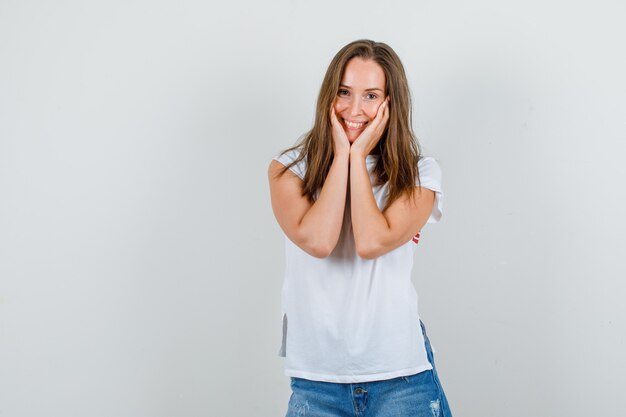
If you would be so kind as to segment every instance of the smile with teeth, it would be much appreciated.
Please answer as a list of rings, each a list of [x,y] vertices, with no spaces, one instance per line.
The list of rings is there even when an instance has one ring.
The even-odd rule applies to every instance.
[[[344,119],[343,119],[345,124],[349,129],[353,130],[357,130],[363,127],[367,122],[355,122]]]

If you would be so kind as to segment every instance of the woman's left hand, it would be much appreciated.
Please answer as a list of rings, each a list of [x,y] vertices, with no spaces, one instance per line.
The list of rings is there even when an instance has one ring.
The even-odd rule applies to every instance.
[[[379,107],[376,115],[373,120],[352,144],[350,150],[350,154],[357,154],[364,157],[368,155],[374,148],[381,138],[389,119],[389,97],[387,97]]]

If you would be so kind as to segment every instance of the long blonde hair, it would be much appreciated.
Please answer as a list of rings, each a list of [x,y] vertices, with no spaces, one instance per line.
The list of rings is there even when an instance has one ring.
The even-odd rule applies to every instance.
[[[407,80],[402,63],[393,49],[384,43],[367,40],[357,40],[346,45],[335,55],[328,68],[321,86],[317,102],[314,126],[296,145],[283,151],[283,153],[298,149],[301,154],[281,171],[281,175],[292,166],[305,159],[307,167],[302,192],[312,202],[318,190],[323,186],[334,156],[331,121],[329,112],[337,94],[346,65],[351,59],[358,57],[376,62],[383,70],[386,81],[386,95],[390,98],[388,124],[381,138],[372,153],[380,155],[374,169],[377,186],[388,182],[389,190],[385,209],[405,192],[412,196],[415,189],[415,179],[419,181],[418,163],[421,153],[419,144],[412,130],[411,98]]]

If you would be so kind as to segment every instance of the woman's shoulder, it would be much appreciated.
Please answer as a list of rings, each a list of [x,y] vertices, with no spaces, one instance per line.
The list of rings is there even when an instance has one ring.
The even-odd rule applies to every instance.
[[[442,215],[443,200],[444,196],[442,184],[442,171],[438,160],[430,156],[421,156],[418,162],[419,182],[415,185],[435,191],[435,200],[432,212],[427,222],[430,223],[436,223],[441,219]]]
[[[282,165],[287,166],[291,165],[290,170],[303,179],[306,172],[306,162],[304,158],[292,165],[291,164],[299,158],[302,151],[302,147],[294,147],[283,151],[276,155],[273,159],[281,163]]]
[[[441,167],[439,161],[435,158],[431,156],[421,155],[418,161],[418,168],[421,174],[423,170],[436,172],[441,173]]]
[[[276,155],[273,159],[280,161],[278,162],[284,162],[282,161],[289,163],[293,161],[298,158],[301,152],[301,148],[297,147],[295,148],[290,148],[282,151]]]
[[[441,189],[442,176],[442,172],[441,167],[439,161],[435,158],[431,156],[421,156],[418,162],[418,170],[421,183],[425,183],[433,185],[438,189]]]
[[[421,166],[422,164],[426,165],[433,164],[437,165],[439,164],[438,159],[432,156],[428,155],[420,155],[419,158],[418,162]]]

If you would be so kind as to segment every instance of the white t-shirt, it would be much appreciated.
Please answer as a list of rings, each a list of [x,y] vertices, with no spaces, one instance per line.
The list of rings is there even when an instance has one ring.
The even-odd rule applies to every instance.
[[[285,375],[319,381],[346,383],[368,382],[415,374],[433,368],[428,359],[419,321],[417,293],[411,279],[415,244],[412,240],[377,258],[370,260],[359,257],[356,253],[348,199],[346,203],[343,225],[337,246],[326,259],[312,257],[286,238],[286,268],[281,297],[282,307],[283,341],[278,355],[285,357]],[[437,222],[441,218],[443,199],[441,184],[441,170],[436,160],[431,157],[422,157],[418,164],[421,186],[435,191],[435,204],[427,223]],[[382,209],[386,201],[388,184],[372,187],[378,207]],[[285,165],[294,160],[300,151],[295,150],[273,158]],[[290,169],[301,178],[305,177],[306,163],[302,161]],[[366,165],[374,184],[372,170],[379,156],[367,155]]]

